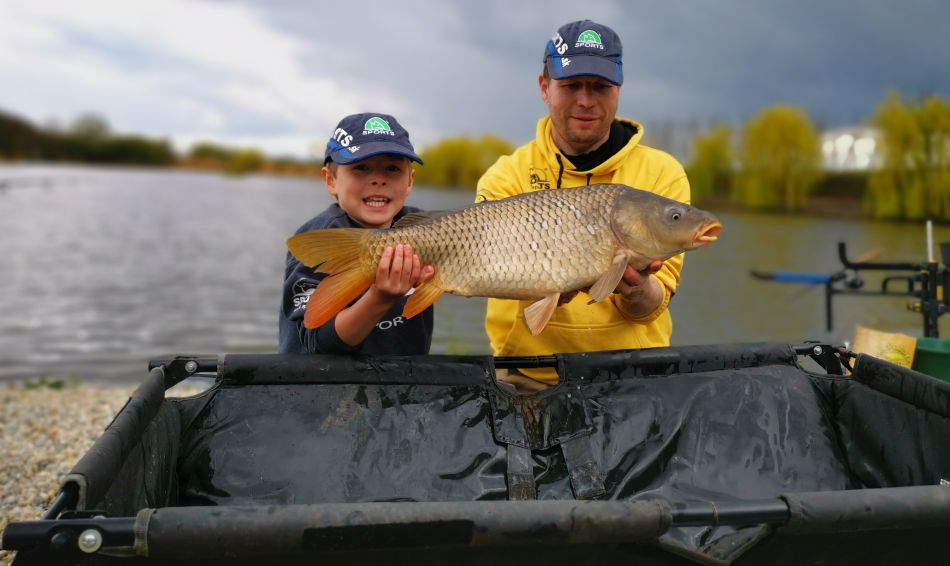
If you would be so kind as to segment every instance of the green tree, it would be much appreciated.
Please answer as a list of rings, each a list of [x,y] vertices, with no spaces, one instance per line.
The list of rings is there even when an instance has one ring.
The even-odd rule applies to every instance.
[[[69,128],[67,133],[71,136],[89,141],[94,140],[101,140],[110,136],[110,128],[106,119],[95,113],[89,112],[78,116],[72,123]]]
[[[805,205],[809,194],[821,177],[820,161],[821,157],[818,134],[806,113],[796,107],[779,105],[764,110],[746,123],[741,144],[742,171],[737,183],[736,196],[739,201],[754,208],[776,208],[791,211],[801,210]]]
[[[230,161],[235,154],[235,150],[208,142],[200,142],[191,147],[188,153],[188,158],[196,161],[212,163],[222,165]]]
[[[881,132],[882,167],[871,175],[869,182],[868,207],[875,217],[913,219],[934,218],[943,219],[950,218],[950,103],[939,96],[930,96],[916,104],[904,102],[894,91],[888,93],[871,121]]]
[[[474,189],[476,182],[484,172],[498,157],[512,152],[514,148],[510,143],[496,136],[485,135],[477,138],[463,136],[444,139],[427,148],[419,154],[426,164],[416,170],[415,183],[424,185]]]
[[[687,169],[691,190],[694,196],[725,194],[728,188],[733,167],[734,153],[732,146],[732,129],[726,125],[718,125],[709,132],[695,136],[693,143],[693,159]]]
[[[904,103],[896,92],[890,91],[883,102],[879,107],[871,122],[881,131],[881,142],[882,168],[871,175],[869,179],[868,206],[873,216],[880,218],[900,218],[914,216],[910,209],[916,208],[913,203],[920,203],[922,187],[914,172],[916,155],[920,153],[921,135],[912,111]]]
[[[249,148],[237,150],[227,164],[226,171],[229,173],[238,175],[258,171],[263,167],[266,161],[260,151]]]

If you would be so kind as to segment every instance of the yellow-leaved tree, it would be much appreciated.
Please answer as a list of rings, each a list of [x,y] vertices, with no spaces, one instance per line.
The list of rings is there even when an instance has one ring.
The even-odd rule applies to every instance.
[[[818,135],[811,121],[805,112],[793,106],[780,105],[765,109],[747,122],[744,128],[740,151],[741,171],[736,183],[735,198],[740,202],[753,208],[797,211],[803,209],[810,192],[822,176],[820,165],[821,155]]]
[[[444,139],[424,149],[419,154],[425,164],[415,170],[415,183],[423,185],[469,189],[473,191],[478,180],[485,170],[496,161],[499,156],[511,153],[514,149],[513,145],[501,138],[491,135],[484,135],[480,137],[461,136]]]
[[[871,174],[869,181],[868,208],[875,217],[886,218],[921,219],[925,218],[944,219],[950,218],[950,104],[941,97],[931,96],[916,104],[906,104],[896,92],[889,92],[871,122],[881,131],[881,167]]]
[[[706,133],[697,135],[693,141],[693,158],[687,169],[692,195],[700,197],[706,195],[718,195],[727,193],[730,186],[730,178],[733,169],[734,155],[732,143],[732,129],[726,125],[718,125]]]

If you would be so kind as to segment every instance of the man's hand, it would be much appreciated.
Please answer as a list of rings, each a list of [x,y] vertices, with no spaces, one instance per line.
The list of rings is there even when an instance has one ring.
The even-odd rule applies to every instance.
[[[662,268],[663,262],[659,260],[654,260],[645,268],[639,271],[628,265],[621,280],[614,292],[620,295],[616,301],[617,307],[627,316],[631,318],[638,318],[646,316],[655,311],[663,302],[665,294],[662,284],[652,275],[656,273]]]
[[[631,298],[635,295],[643,293],[647,285],[649,285],[650,276],[656,273],[663,267],[663,260],[653,260],[645,269],[638,271],[631,266],[627,266],[623,276],[614,293],[620,294],[624,298]]]
[[[642,295],[645,287],[651,285],[650,280],[650,276],[657,272],[662,268],[663,260],[653,260],[645,269],[638,271],[631,266],[627,266],[623,276],[614,293],[621,295],[621,299],[633,300],[635,296]],[[564,293],[559,296],[558,306],[568,303],[580,292],[588,292],[590,288],[589,287]]]

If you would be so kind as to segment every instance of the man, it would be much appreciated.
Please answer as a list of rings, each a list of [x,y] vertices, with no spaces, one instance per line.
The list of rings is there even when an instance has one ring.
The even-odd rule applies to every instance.
[[[635,121],[616,117],[620,88],[623,82],[621,41],[612,28],[586,20],[564,24],[547,44],[543,56],[544,67],[538,80],[542,99],[550,112],[537,123],[536,139],[494,163],[478,181],[476,201],[494,200],[536,190],[553,190],[605,183],[620,183],[688,203],[690,198],[689,185],[683,167],[668,154],[639,144],[644,128]],[[535,356],[556,353],[668,346],[673,325],[667,306],[679,283],[683,254],[663,262],[656,261],[640,273],[629,266],[611,299],[589,305],[586,295],[574,301],[570,294],[556,310],[545,330],[533,337],[523,322],[523,310],[531,301],[489,299],[486,320],[486,328],[495,356]],[[557,374],[551,369],[523,369],[513,374],[501,372],[498,379],[512,383],[522,390],[536,390],[557,382]]]

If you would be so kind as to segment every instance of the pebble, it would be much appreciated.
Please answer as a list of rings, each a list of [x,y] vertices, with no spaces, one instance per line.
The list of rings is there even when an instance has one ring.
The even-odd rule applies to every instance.
[[[39,520],[58,494],[61,480],[72,468],[102,433],[136,388],[128,385],[118,386],[87,384],[59,389],[42,388],[28,389],[23,383],[0,384],[0,501],[0,532],[9,522]],[[0,566],[11,565],[15,552],[0,550]],[[182,396],[192,394],[200,390],[180,389],[178,385],[175,395]]]

